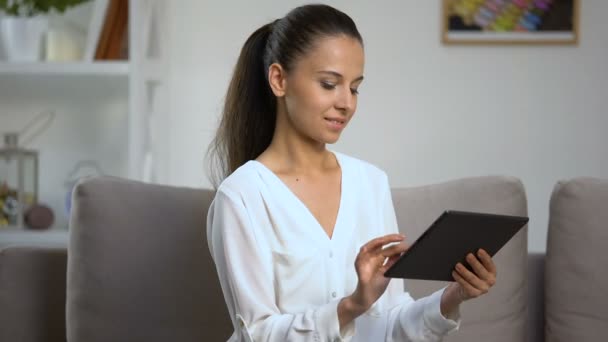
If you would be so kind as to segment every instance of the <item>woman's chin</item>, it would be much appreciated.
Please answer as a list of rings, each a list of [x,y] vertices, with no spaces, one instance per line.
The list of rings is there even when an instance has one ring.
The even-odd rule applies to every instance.
[[[314,141],[321,144],[334,144],[338,141],[340,137],[342,132],[323,132],[323,133],[316,135],[311,136],[310,138]]]
[[[339,140],[340,136],[340,134],[335,134],[335,133],[333,134],[324,136],[322,140],[325,144],[334,144]]]

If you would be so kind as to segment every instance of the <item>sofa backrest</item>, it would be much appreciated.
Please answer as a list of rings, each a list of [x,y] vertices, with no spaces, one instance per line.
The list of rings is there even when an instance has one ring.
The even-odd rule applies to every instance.
[[[66,263],[67,255],[65,247],[57,246],[37,246],[33,244],[27,245],[14,245],[0,247],[0,341],[39,342],[65,342],[66,335],[65,326],[65,307]]]
[[[78,185],[73,194],[73,208],[70,226],[70,242],[68,252],[67,297],[67,336],[69,342],[122,341],[138,342],[171,341],[223,341],[230,336],[232,329],[214,265],[208,251],[206,236],[206,216],[214,192],[208,191],[148,184],[106,177],[89,179]]]
[[[107,177],[100,177],[81,182],[74,191],[68,264],[67,291],[67,341],[121,341],[128,337],[129,341],[219,341],[228,339],[232,329],[214,265],[208,251],[206,237],[206,214],[213,195],[211,191],[147,184]],[[444,209],[467,210],[526,216],[526,197],[520,180],[507,177],[478,177],[420,187],[393,189],[393,197],[400,228],[412,242]],[[526,297],[525,279],[526,265],[527,231],[524,227],[495,257],[498,269],[498,283],[487,296],[462,305],[463,322],[460,331],[447,337],[445,341],[489,340],[494,341],[525,341]],[[415,298],[430,293],[445,285],[439,282],[411,281],[406,286]]]
[[[589,178],[576,178],[571,180],[558,182],[551,196],[549,226],[546,255],[545,304],[545,334],[547,342],[575,341],[579,342],[608,341],[608,331],[606,327],[608,320],[608,222],[608,180]]]
[[[442,212],[447,209],[514,215],[527,215],[527,202],[523,185],[518,179],[499,176],[489,176],[462,179],[424,186],[393,190],[393,200],[400,229],[410,243],[415,241]],[[485,296],[463,304],[461,308],[462,322],[459,331],[449,335],[443,340],[448,342],[467,341],[487,341],[500,342],[525,341],[527,336],[526,319],[527,300],[526,294],[527,246],[527,227],[523,227],[495,256],[494,260],[497,266],[497,283]],[[443,282],[415,280],[406,280],[405,288],[416,298],[429,294],[448,284]]]

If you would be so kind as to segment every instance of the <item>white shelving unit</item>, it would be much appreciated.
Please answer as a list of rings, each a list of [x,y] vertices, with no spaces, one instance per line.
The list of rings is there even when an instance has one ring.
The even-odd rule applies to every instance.
[[[36,75],[40,76],[51,75],[73,75],[106,76],[123,76],[128,77],[130,71],[128,62],[67,62],[63,63],[59,62],[51,63],[16,63],[0,62],[0,75]]]
[[[168,52],[165,48],[168,44],[167,1],[161,0],[132,0],[130,16],[130,55],[131,65],[130,91],[131,95],[129,123],[130,131],[129,155],[130,161],[129,174],[131,178],[154,183],[165,183],[168,177],[167,172],[168,153],[165,130],[168,126],[169,110],[167,83],[168,79]]]
[[[48,131],[39,138],[33,146],[26,146],[40,151],[40,201],[51,206],[57,219],[53,229],[65,229],[67,225],[67,214],[65,210],[65,195],[70,189],[66,188],[65,179],[76,163],[81,160],[92,160],[98,162],[105,174],[147,182],[162,183],[167,179],[166,162],[169,158],[163,131],[167,126],[168,118],[167,59],[168,31],[166,2],[162,0],[129,0],[129,61],[11,63],[0,60],[0,132],[13,131],[21,127],[37,113],[49,109],[56,112],[57,116]]]

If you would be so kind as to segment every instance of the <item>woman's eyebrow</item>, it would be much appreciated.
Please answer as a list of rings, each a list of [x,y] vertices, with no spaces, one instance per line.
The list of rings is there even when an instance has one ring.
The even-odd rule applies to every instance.
[[[335,71],[327,70],[323,70],[316,72],[319,73],[324,74],[328,74],[340,79],[344,78],[343,77],[343,75]],[[353,82],[355,82],[360,81],[364,79],[364,76],[362,75],[353,80]]]

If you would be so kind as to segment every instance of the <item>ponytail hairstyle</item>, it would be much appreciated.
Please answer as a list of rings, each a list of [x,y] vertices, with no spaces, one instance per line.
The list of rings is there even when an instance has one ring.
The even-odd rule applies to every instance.
[[[216,189],[223,180],[243,164],[258,157],[270,144],[274,134],[277,112],[277,100],[270,88],[268,80],[268,71],[271,64],[278,62],[287,73],[293,68],[298,59],[310,52],[320,38],[344,36],[358,40],[363,46],[363,40],[352,19],[344,13],[327,5],[313,4],[295,8],[284,17],[262,26],[249,36],[241,50],[226,95],[222,114],[217,132],[207,152],[207,157],[209,162],[210,180]]]

